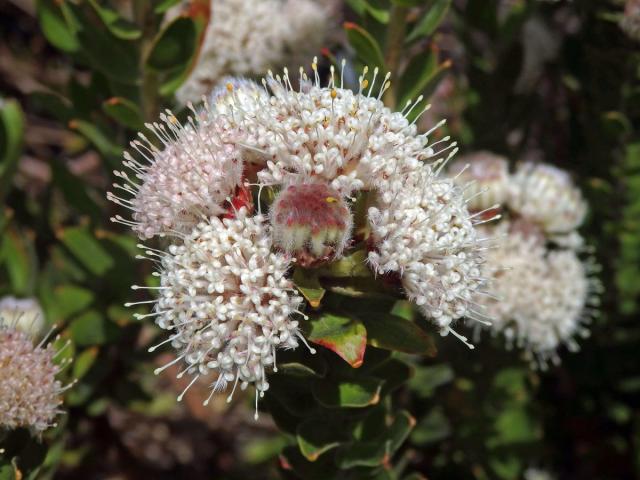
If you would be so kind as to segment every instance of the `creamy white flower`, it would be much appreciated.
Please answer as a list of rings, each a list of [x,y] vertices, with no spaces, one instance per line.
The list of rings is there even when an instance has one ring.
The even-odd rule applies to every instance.
[[[209,114],[226,115],[230,116],[232,120],[237,117],[238,121],[246,116],[255,114],[254,108],[263,102],[268,100],[269,96],[266,90],[255,82],[243,77],[225,77],[218,83],[209,96],[210,100],[211,110]]]
[[[43,311],[37,300],[33,298],[18,299],[12,296],[7,296],[0,299],[0,319],[4,319],[5,324],[13,326],[16,329],[26,333],[29,337],[35,337],[42,333],[45,325],[45,320]]]
[[[245,209],[241,209],[234,220],[213,218],[194,227],[181,244],[170,246],[167,253],[148,249],[147,254],[161,259],[159,295],[153,313],[138,317],[155,316],[157,325],[173,332],[167,341],[179,352],[177,358],[158,371],[178,362],[186,363],[185,369],[178,375],[190,374],[194,378],[178,400],[200,376],[211,381],[211,393],[225,389],[228,382],[233,382],[234,391],[239,382],[242,388],[254,383],[256,390],[256,401],[268,388],[266,369],[276,370],[276,349],[281,348],[297,348],[299,340],[304,340],[298,328],[298,321],[293,319],[302,301],[286,276],[291,262],[282,254],[273,253],[270,230],[263,216],[248,217]]]
[[[111,220],[131,226],[141,239],[170,234],[178,235],[187,233],[203,219],[224,214],[230,208],[229,202],[241,184],[243,165],[242,151],[235,143],[238,132],[225,115],[213,115],[210,106],[206,103],[204,109],[190,118],[184,126],[170,111],[160,115],[162,123],[147,124],[148,128],[156,134],[162,145],[162,149],[158,148],[142,134],[130,144],[138,154],[137,158],[125,151],[123,165],[132,171],[132,177],[126,171],[117,171],[113,173],[123,180],[123,184],[114,184],[114,188],[133,198],[125,198],[110,192],[106,195],[110,200],[132,211],[132,221],[116,216]]]
[[[640,0],[627,0],[625,4],[625,8],[623,13],[619,22],[620,27],[628,37],[636,41],[640,41]]]
[[[301,56],[306,58],[319,50],[327,30],[328,13],[321,3],[312,0],[211,0],[211,15],[196,66],[188,79],[177,91],[178,101],[184,104],[190,101],[199,101],[222,77],[230,75],[261,75],[274,68],[280,68],[290,62],[298,62]]]
[[[567,233],[581,225],[586,215],[587,207],[580,190],[576,188],[567,172],[551,165],[527,162],[520,165],[512,177],[510,197],[508,204],[511,210],[528,220],[539,224],[549,234]]]
[[[548,471],[537,468],[529,467],[524,473],[524,480],[555,480],[555,476]]]
[[[44,346],[46,339],[36,345],[28,334],[15,328],[9,323],[4,323],[0,318],[0,427],[8,429],[28,428],[35,433],[40,433],[54,425],[55,417],[61,413],[62,393],[66,389],[56,377],[65,364],[57,365],[54,360],[57,353],[51,344]]]
[[[252,109],[256,114],[247,118],[244,127],[249,137],[242,142],[255,150],[262,152],[266,167],[257,174],[262,185],[275,185],[325,182],[344,197],[356,191],[374,189],[387,178],[414,170],[424,161],[455,147],[455,142],[436,152],[436,143],[429,144],[429,134],[418,135],[414,124],[409,122],[403,113],[390,111],[380,99],[388,84],[388,75],[382,81],[382,88],[375,86],[381,79],[376,68],[371,81],[365,78],[367,70],[360,79],[360,88],[357,93],[343,87],[342,75],[338,82],[333,76],[327,87],[321,87],[317,71],[317,65],[314,60],[315,83],[310,84],[302,70],[298,83],[307,87],[298,91],[293,89],[286,69],[283,77],[271,77],[268,83],[272,86],[273,95],[268,101],[257,99],[258,105]],[[440,141],[446,145],[451,140],[447,137]]]
[[[508,161],[504,157],[485,151],[479,151],[458,158],[448,169],[449,175],[455,178],[456,183],[465,187],[469,198],[467,205],[470,210],[482,210],[491,208],[497,205],[502,205],[508,200],[510,178]]]
[[[438,177],[427,164],[407,177],[394,177],[378,194],[377,206],[370,208],[369,217],[376,249],[369,254],[369,261],[378,273],[399,272],[408,297],[418,305],[427,317],[433,319],[443,335],[451,332],[466,343],[466,339],[450,328],[453,321],[466,316],[483,322],[483,312],[475,307],[473,298],[484,283],[481,273],[483,257],[474,224],[474,218],[467,211],[462,189],[454,184],[452,180]]]
[[[549,249],[542,235],[522,224],[510,224],[504,221],[490,233],[504,238],[496,248],[489,252],[483,274],[492,278],[489,291],[496,298],[486,297],[478,298],[478,302],[484,304],[492,318],[491,329],[495,332],[503,332],[509,345],[515,344],[525,349],[528,357],[544,368],[549,360],[556,363],[560,360],[557,351],[564,344],[572,351],[579,349],[575,337],[588,335],[588,330],[585,326],[590,319],[590,305],[597,303],[598,283],[589,276],[593,268],[580,260],[575,251],[567,249]]]

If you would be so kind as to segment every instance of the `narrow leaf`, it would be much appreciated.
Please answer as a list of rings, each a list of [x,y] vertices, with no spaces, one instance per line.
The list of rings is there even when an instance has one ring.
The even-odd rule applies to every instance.
[[[451,4],[451,0],[435,0],[422,18],[408,35],[406,41],[411,42],[421,37],[429,36],[437,29],[447,12]]]
[[[104,112],[110,117],[119,123],[134,130],[141,130],[144,124],[141,112],[140,111],[136,104],[122,97],[112,97],[104,102],[102,106]]]
[[[359,57],[368,65],[372,68],[378,66],[381,70],[385,70],[385,65],[383,53],[377,41],[363,28],[352,22],[345,22],[344,27],[350,44],[356,51]]]

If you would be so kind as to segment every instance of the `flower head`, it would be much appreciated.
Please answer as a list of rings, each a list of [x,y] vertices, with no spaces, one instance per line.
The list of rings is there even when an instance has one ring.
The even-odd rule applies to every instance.
[[[493,319],[491,330],[504,333],[509,344],[513,343],[525,349],[529,358],[544,368],[550,359],[556,364],[559,360],[557,351],[563,344],[573,351],[579,348],[574,338],[587,335],[588,331],[583,325],[589,321],[589,305],[597,301],[594,295],[598,288],[597,282],[589,277],[591,267],[580,260],[575,251],[567,249],[548,249],[543,236],[516,224],[502,222],[493,234],[503,234],[504,238],[498,248],[488,253],[484,274],[492,278],[490,289],[491,297],[478,298],[478,302],[483,304]]]
[[[243,130],[249,133],[243,143],[262,153],[264,168],[256,174],[261,185],[283,188],[293,185],[299,190],[290,194],[284,189],[272,207],[271,217],[277,242],[288,244],[298,231],[305,243],[313,246],[313,239],[301,233],[313,230],[314,224],[309,215],[298,216],[295,231],[280,228],[277,217],[284,212],[279,199],[285,199],[293,212],[308,201],[300,202],[307,194],[299,189],[299,185],[312,185],[335,203],[318,202],[324,224],[337,221],[332,208],[339,207],[341,225],[347,217],[346,201],[356,192],[371,192],[378,204],[368,212],[372,227],[372,250],[368,260],[378,273],[398,272],[408,295],[419,304],[427,316],[434,319],[443,334],[449,333],[451,321],[472,313],[469,301],[481,283],[478,268],[481,256],[462,190],[449,181],[439,178],[438,163],[428,165],[427,161],[447,162],[456,151],[456,144],[446,137],[437,142],[430,142],[431,131],[419,136],[414,123],[407,121],[406,114],[422,101],[408,103],[404,112],[391,112],[380,100],[389,85],[389,75],[383,77],[376,94],[372,94],[380,77],[376,68],[371,78],[366,67],[359,81],[360,89],[356,92],[343,88],[342,74],[336,80],[334,69],[328,86],[321,87],[315,60],[312,65],[315,77],[311,83],[301,69],[299,84],[305,87],[294,91],[286,69],[282,78],[271,76],[273,97],[252,110],[256,113],[244,119]],[[350,228],[340,227],[339,245],[344,245],[347,241]]]
[[[579,189],[575,187],[567,172],[548,164],[539,164],[527,162],[519,166],[516,172],[512,177],[510,197],[508,203],[511,210],[529,221],[537,223],[549,234],[566,233],[580,226],[584,220],[587,209],[586,204]]]
[[[186,365],[180,376],[186,373],[194,376],[188,388],[200,377],[211,380],[212,393],[224,389],[229,381],[244,388],[249,384],[255,384],[257,396],[268,389],[266,370],[276,368],[276,349],[281,348],[295,348],[302,337],[298,329],[298,321],[291,317],[297,313],[302,300],[296,293],[290,280],[286,276],[290,263],[282,254],[274,253],[268,224],[263,216],[249,217],[245,209],[241,209],[233,220],[213,218],[194,227],[181,244],[171,246],[166,254],[149,250],[148,254],[161,256],[159,296],[153,314],[159,327],[174,331],[168,339],[180,355],[168,365],[183,361]]]
[[[133,219],[126,220],[119,216],[114,217],[114,221],[130,225],[140,238],[145,239],[158,235],[187,233],[203,219],[224,214],[230,207],[229,203],[241,186],[243,166],[242,152],[232,141],[237,134],[224,115],[215,116],[209,115],[210,107],[206,104],[204,111],[195,114],[195,120],[191,117],[186,125],[182,125],[170,111],[161,115],[162,122],[146,126],[155,133],[162,144],[163,150],[157,147],[142,134],[130,144],[138,154],[138,160],[125,151],[123,164],[133,172],[133,177],[123,170],[115,173],[124,182],[113,186],[133,198],[127,199],[110,192],[107,198],[131,210]]]
[[[0,298],[0,319],[4,319],[5,324],[13,326],[16,329],[21,331],[32,337],[35,337],[42,333],[45,321],[44,314],[40,305],[37,300],[32,298],[18,299],[11,296]]]
[[[9,429],[28,428],[38,434],[55,424],[55,417],[61,413],[62,392],[66,389],[56,377],[63,365],[57,365],[54,360],[57,353],[51,344],[44,346],[44,341],[36,345],[28,334],[0,321],[0,427]]]
[[[249,76],[265,74],[269,69],[278,68],[301,57],[306,58],[320,49],[327,28],[328,14],[318,1],[310,0],[211,0],[211,16],[195,68],[188,79],[177,92],[177,99],[184,104],[190,101],[197,101],[225,76],[245,75]]]
[[[461,157],[449,166],[448,173],[456,178],[456,182],[462,185],[467,185],[468,195],[469,200],[467,204],[469,209],[477,211],[491,208],[495,206],[504,204],[508,198],[510,177],[508,163],[505,158],[486,151],[480,151]]]
[[[472,216],[467,211],[461,189],[448,179],[438,177],[427,164],[408,177],[394,178],[378,196],[378,205],[369,209],[369,218],[376,247],[369,255],[369,261],[378,273],[399,272],[408,297],[416,303],[427,317],[433,319],[443,335],[451,332],[466,343],[466,339],[452,329],[451,322],[466,316],[483,322],[482,313],[474,309],[473,298],[484,282],[480,272],[483,259]]]
[[[297,258],[301,265],[308,266],[319,260],[325,260],[341,255],[349,239],[352,225],[352,215],[346,203],[337,192],[324,183],[304,183],[288,185],[281,190],[270,209],[270,217],[273,228],[274,243],[282,250]]]
[[[625,33],[630,38],[637,41],[640,41],[640,0],[627,0],[625,4],[625,8],[619,23],[620,27]]]

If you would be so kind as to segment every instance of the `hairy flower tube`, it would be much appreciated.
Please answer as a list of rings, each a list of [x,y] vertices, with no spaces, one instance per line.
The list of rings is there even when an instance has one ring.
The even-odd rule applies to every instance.
[[[572,351],[578,350],[577,337],[587,336],[589,332],[585,325],[589,322],[593,311],[590,306],[598,304],[599,283],[590,276],[596,268],[589,263],[583,263],[573,249],[551,249],[546,245],[544,237],[535,228],[528,228],[521,223],[511,224],[505,220],[490,233],[502,238],[498,246],[488,252],[484,273],[492,279],[489,290],[492,295],[479,298],[478,302],[484,304],[492,319],[491,328],[495,333],[504,333],[509,347],[514,344],[525,349],[528,357],[533,363],[545,368],[550,359],[554,364],[559,362],[558,349],[564,344]]]
[[[177,91],[178,101],[186,105],[189,101],[198,102],[205,95],[224,77],[241,75],[252,76],[265,74],[269,69],[280,68],[288,63],[296,64],[319,50],[327,30],[328,14],[321,2],[312,0],[211,0],[211,15],[196,66],[188,79]]]
[[[179,352],[177,358],[158,371],[181,361],[185,366],[179,377],[189,373],[194,378],[179,398],[201,377],[211,383],[211,393],[225,389],[228,383],[234,384],[229,400],[238,384],[244,389],[249,383],[256,386],[256,401],[269,387],[265,371],[276,368],[276,351],[280,348],[289,349],[297,347],[300,340],[304,341],[293,315],[302,315],[298,310],[302,300],[287,277],[290,261],[281,254],[273,252],[269,225],[263,216],[249,216],[246,209],[240,209],[233,219],[219,219],[214,217],[194,227],[181,244],[174,244],[165,252],[149,249],[146,254],[160,259],[160,283],[153,313],[139,317],[153,316],[160,327],[173,332],[167,341]]]
[[[37,434],[55,425],[55,417],[64,412],[60,408],[62,401],[62,394],[69,386],[63,386],[57,376],[67,363],[56,364],[55,359],[58,353],[50,343],[45,346],[46,338],[36,345],[28,334],[15,328],[13,324],[0,321],[0,427],[7,429],[26,428]]]

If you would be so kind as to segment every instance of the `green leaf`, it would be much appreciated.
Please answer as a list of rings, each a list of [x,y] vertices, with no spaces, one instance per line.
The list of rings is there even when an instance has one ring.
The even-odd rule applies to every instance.
[[[396,358],[391,358],[371,370],[370,371],[371,375],[385,380],[385,381],[382,391],[383,396],[405,384],[413,375],[413,369],[404,362]]]
[[[411,434],[411,441],[415,444],[419,446],[425,445],[439,441],[447,437],[451,434],[451,426],[441,407],[437,407],[432,409],[429,413],[420,420]]]
[[[79,178],[72,174],[62,162],[51,162],[53,177],[53,183],[61,191],[68,206],[76,208],[78,211],[88,215],[97,220],[102,217],[103,213],[102,209],[89,194],[87,184]]]
[[[326,380],[319,380],[314,382],[313,387],[313,394],[320,404],[328,408],[361,408],[377,404],[380,400],[380,393],[383,382],[381,380],[371,377],[362,377],[352,380],[346,380],[333,382]]]
[[[367,341],[367,331],[361,322],[357,319],[329,314],[323,314],[323,315],[311,318],[307,324],[310,328],[307,338],[311,341],[328,349],[336,353],[354,368],[358,368],[362,365]]]
[[[113,259],[100,243],[98,242],[86,228],[80,227],[72,227],[62,230],[59,234],[59,238],[65,246],[91,273],[97,276],[104,275],[114,264]]]
[[[80,312],[89,306],[94,301],[94,293],[84,288],[72,285],[62,285],[54,289],[54,299],[55,305],[52,305],[55,313],[53,320],[58,321],[66,319]]]
[[[89,2],[109,31],[116,37],[125,40],[134,40],[140,38],[142,32],[136,25],[120,16],[118,12],[107,7],[101,5],[95,0],[89,0]]]
[[[78,32],[78,38],[80,42],[80,48],[90,62],[94,69],[100,72],[108,78],[116,82],[128,84],[136,84],[139,80],[139,73],[136,49],[132,48],[128,42],[121,40],[108,32],[90,25],[90,22],[82,17],[78,11],[78,14],[82,20],[83,27]]]
[[[326,292],[326,291],[321,285],[315,272],[298,268],[296,268],[293,275],[293,283],[307,301],[312,308],[318,308]]]
[[[122,125],[123,125],[134,130],[141,130],[144,125],[142,114],[139,109],[138,106],[129,100],[121,97],[113,97],[102,103],[103,111],[110,117]]]
[[[358,250],[337,260],[333,262],[327,267],[320,269],[319,275],[322,277],[345,278],[362,277],[371,277],[372,273],[367,264],[367,252],[364,250]]]
[[[368,13],[372,17],[378,22],[383,24],[387,24],[389,22],[390,14],[388,9],[381,6],[371,4],[371,3],[365,0],[347,0],[347,2],[352,9],[357,12],[360,17],[364,17]]]
[[[122,148],[118,145],[112,142],[105,133],[104,133],[94,124],[84,120],[74,119],[69,122],[69,128],[78,131],[88,139],[102,155],[109,157],[120,157],[122,154]]]
[[[299,349],[297,350],[285,350],[278,353],[277,360],[277,365],[278,373],[298,377],[312,377],[321,378],[325,376],[327,371],[327,366],[326,362],[322,356],[309,354],[304,350]]]
[[[436,388],[452,381],[455,375],[452,368],[447,364],[439,364],[432,366],[422,366],[416,369],[413,377],[409,383],[410,388],[415,392],[418,397],[425,398],[433,395]]]
[[[162,14],[169,10],[172,7],[180,3],[182,1],[180,0],[161,0],[160,3],[155,6],[154,11],[154,12],[158,14]]]
[[[14,100],[4,101],[0,98],[0,203],[4,198],[11,187],[13,176],[16,170],[22,152],[22,148],[24,129],[24,117],[21,109],[18,103]]]
[[[419,96],[423,92],[430,81],[436,74],[438,66],[438,55],[436,50],[432,49],[431,51],[421,52],[413,56],[401,76],[398,89],[400,101],[399,105],[403,106],[410,100],[416,100]]]
[[[94,363],[96,359],[99,352],[98,348],[95,346],[93,346],[88,348],[78,355],[76,357],[73,362],[73,378],[78,379],[82,378],[89,370]]]
[[[192,56],[195,49],[197,37],[197,31],[195,23],[191,18],[185,17],[177,17],[160,31],[154,40],[153,45],[145,62],[148,67],[158,71],[169,71],[186,65]]]
[[[451,0],[434,0],[434,1],[421,20],[416,24],[407,37],[406,41],[411,42],[420,38],[431,35],[438,27],[446,14],[451,4]]]
[[[385,67],[384,57],[381,49],[377,41],[363,28],[352,22],[344,22],[344,28],[349,42],[363,62],[372,68],[377,67],[384,71]]]
[[[76,36],[74,29],[67,20],[62,10],[63,1],[45,0],[38,0],[36,6],[37,15],[40,26],[44,35],[53,46],[65,52],[76,52],[79,48],[79,42]]]
[[[28,294],[30,289],[30,284],[34,267],[32,264],[32,256],[29,250],[27,240],[16,231],[11,229],[3,233],[0,254],[0,264],[4,264],[7,270],[11,287],[13,291],[19,294],[24,295]]]
[[[520,478],[520,474],[522,466],[520,459],[514,455],[499,456],[501,457],[493,456],[490,458],[488,463],[498,478],[508,480],[516,478]]]
[[[86,346],[99,345],[105,343],[109,338],[113,336],[114,332],[110,330],[107,320],[100,314],[96,311],[90,311],[81,315],[72,321],[69,327],[74,342],[79,346]]]
[[[298,425],[296,438],[301,452],[309,461],[316,461],[320,455],[340,445],[340,443],[336,438],[336,431],[330,428],[325,418],[319,418],[306,420]]]
[[[432,337],[423,330],[416,324],[400,317],[382,312],[368,312],[360,314],[360,318],[366,327],[368,344],[380,348],[414,354],[419,354],[431,356],[435,356],[436,350],[435,343]]]
[[[382,465],[387,457],[387,447],[384,442],[374,441],[366,442],[355,442],[347,445],[339,451],[335,461],[341,469],[348,469],[356,467],[376,467]]]
[[[495,434],[487,440],[487,446],[491,448],[518,443],[525,443],[534,442],[540,438],[541,434],[538,426],[532,417],[524,408],[516,407],[502,411],[496,420],[494,426]]]

